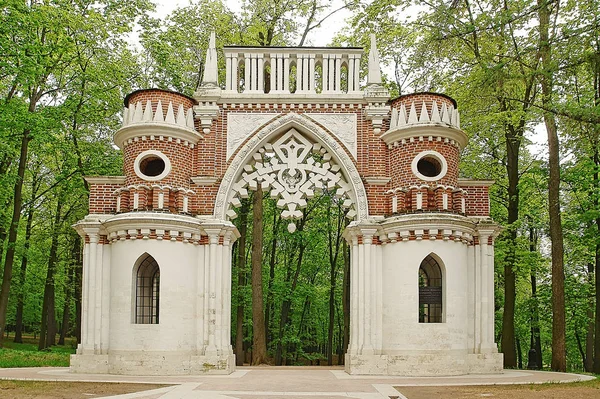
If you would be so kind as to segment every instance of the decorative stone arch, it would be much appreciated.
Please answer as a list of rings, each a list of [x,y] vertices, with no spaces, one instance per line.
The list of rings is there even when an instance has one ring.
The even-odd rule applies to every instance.
[[[309,117],[293,113],[289,113],[272,121],[250,137],[236,152],[222,180],[217,193],[214,211],[214,218],[222,220],[230,219],[228,212],[235,196],[234,186],[253,157],[265,144],[278,135],[294,130],[322,146],[340,168],[342,175],[349,186],[348,195],[354,206],[356,214],[353,219],[359,222],[368,219],[368,204],[366,192],[360,175],[352,159],[348,154],[345,148],[327,131],[312,121]]]

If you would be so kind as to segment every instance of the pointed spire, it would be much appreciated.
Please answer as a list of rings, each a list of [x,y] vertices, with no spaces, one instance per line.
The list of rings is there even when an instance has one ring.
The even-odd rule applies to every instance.
[[[138,122],[142,121],[143,116],[143,112],[142,105],[141,101],[138,101],[138,103],[136,105],[135,111],[132,122]]]
[[[368,76],[367,85],[374,84],[381,84],[382,82],[381,76],[379,56],[376,43],[376,39],[375,34],[370,34],[371,45],[369,55],[368,65],[369,69]]]
[[[171,102],[169,102],[168,108],[165,120],[166,123],[176,124],[174,112],[173,107],[173,103]]]
[[[161,100],[159,100],[157,106],[153,121],[154,120],[156,122],[164,122],[164,117]]]
[[[390,123],[390,128],[394,128],[398,126],[398,111],[396,108],[392,108],[391,118]]]
[[[211,85],[218,86],[218,71],[217,62],[216,37],[215,32],[211,32],[210,36],[209,45],[207,50],[206,55],[202,85]]]
[[[426,123],[430,121],[429,116],[427,111],[427,107],[425,101],[423,101],[420,114],[419,121],[421,123]]]
[[[407,117],[406,108],[404,104],[401,104],[398,120],[398,126],[402,126],[406,125],[407,119]]]
[[[152,121],[153,116],[152,109],[151,101],[149,100],[147,100],[143,116],[143,122]]]
[[[129,108],[125,107],[123,110],[123,126],[127,126],[129,123]]]
[[[441,122],[440,113],[438,106],[436,101],[433,101],[432,110],[431,122]]]
[[[180,104],[178,108],[176,119],[177,124],[181,126],[186,126],[186,122],[185,111],[183,105],[184,104]]]
[[[411,107],[407,123],[410,124],[418,123],[418,119],[416,109],[414,101],[411,105]]]

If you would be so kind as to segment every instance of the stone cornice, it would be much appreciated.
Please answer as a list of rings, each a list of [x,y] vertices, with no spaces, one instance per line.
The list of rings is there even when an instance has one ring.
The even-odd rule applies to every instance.
[[[257,103],[262,104],[266,103],[275,104],[368,104],[363,96],[363,92],[358,91],[349,93],[331,93],[326,95],[314,93],[297,94],[281,93],[240,93],[223,91],[220,98],[217,103],[219,104],[228,103],[239,103],[248,104]]]
[[[133,123],[123,127],[116,132],[113,139],[116,145],[121,149],[123,149],[126,142],[131,139],[143,136],[170,137],[191,143],[195,145],[203,136],[195,130],[182,126],[174,124],[170,124],[165,122],[155,122],[145,121],[147,122]]]
[[[388,145],[392,145],[403,140],[410,140],[410,138],[419,137],[426,137],[430,136],[447,138],[447,139],[455,141],[461,149],[467,145],[468,139],[467,135],[461,130],[444,123],[433,122],[425,124],[421,123],[412,125],[407,125],[389,130],[381,135],[381,139]]]
[[[204,176],[198,176],[194,177],[191,177],[192,182],[197,185],[200,186],[209,186],[214,184],[218,180],[216,177]]]
[[[366,177],[364,178],[366,182],[366,183],[370,185],[383,186],[390,182],[391,178],[389,177]]]
[[[459,187],[469,186],[488,187],[494,184],[496,180],[480,180],[465,178],[458,178],[458,183]]]
[[[85,181],[89,183],[90,184],[94,184],[98,185],[101,184],[108,184],[121,185],[125,184],[126,178],[125,176],[86,176],[85,178],[84,176]]]
[[[397,216],[386,219],[381,225],[383,232],[388,233],[393,231],[423,229],[438,229],[442,230],[447,229],[451,230],[459,228],[463,231],[467,231],[471,234],[475,234],[476,221],[470,219],[464,216],[454,214],[440,213],[417,213]]]

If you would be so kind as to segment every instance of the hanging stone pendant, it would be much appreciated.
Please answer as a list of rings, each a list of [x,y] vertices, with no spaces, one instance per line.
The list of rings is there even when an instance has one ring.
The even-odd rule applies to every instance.
[[[296,231],[296,227],[295,223],[291,222],[290,222],[287,227],[289,233],[294,233]]]

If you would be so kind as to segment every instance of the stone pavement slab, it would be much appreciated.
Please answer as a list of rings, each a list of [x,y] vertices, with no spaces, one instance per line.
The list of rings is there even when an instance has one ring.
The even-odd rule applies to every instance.
[[[503,374],[436,377],[368,376],[347,375],[341,367],[328,368],[322,367],[270,367],[239,367],[237,371],[230,375],[142,376],[130,376],[91,374],[71,374],[68,368],[34,368],[0,369],[0,379],[54,381],[113,382],[169,384],[173,386],[142,392],[107,397],[103,399],[324,399],[351,398],[362,399],[405,398],[393,387],[414,386],[488,385],[503,384],[519,384],[557,382],[572,382],[593,379],[594,377],[576,374],[518,370],[505,370]]]

